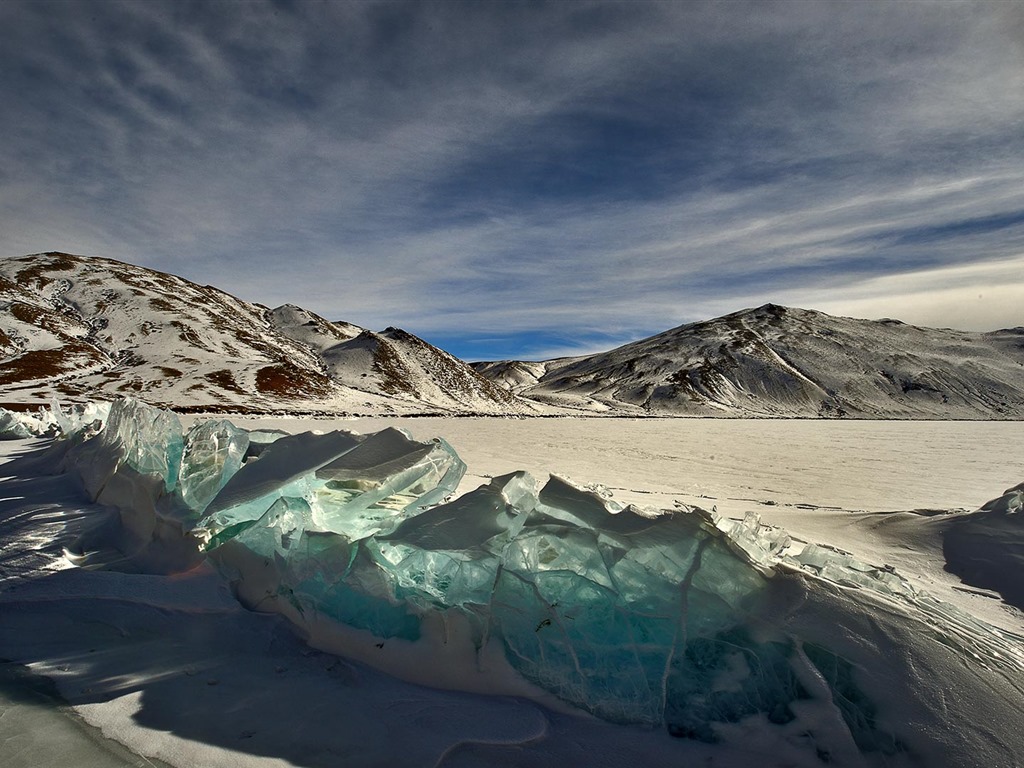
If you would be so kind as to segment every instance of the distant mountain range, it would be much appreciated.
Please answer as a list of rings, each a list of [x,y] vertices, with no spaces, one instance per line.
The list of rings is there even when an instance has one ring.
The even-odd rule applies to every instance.
[[[378,333],[344,322],[332,322],[292,304],[271,309],[171,275],[107,259],[51,253],[0,260],[0,406],[25,407],[46,403],[54,395],[64,401],[132,395],[155,404],[192,411],[395,414],[434,413],[513,415],[564,415],[1024,419],[1024,328],[982,333],[913,327],[895,320],[857,320],[771,304],[680,327],[600,354],[538,362],[506,361],[466,364],[412,334],[392,327]]]

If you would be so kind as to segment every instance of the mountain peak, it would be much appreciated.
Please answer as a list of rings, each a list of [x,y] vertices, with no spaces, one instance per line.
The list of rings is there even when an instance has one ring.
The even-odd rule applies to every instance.
[[[684,325],[594,356],[548,361],[528,372],[512,361],[475,365],[480,371],[525,397],[594,412],[617,412],[641,415],[712,415],[723,416],[1007,419],[1024,417],[1024,347],[1013,333],[980,334],[940,329],[925,329],[890,321],[857,320],[769,303],[718,318]]]

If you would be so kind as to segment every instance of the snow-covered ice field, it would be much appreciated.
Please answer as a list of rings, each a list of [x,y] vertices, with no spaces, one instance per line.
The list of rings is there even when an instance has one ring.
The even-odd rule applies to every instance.
[[[536,694],[533,699],[438,690],[400,681],[361,663],[311,649],[278,617],[252,613],[240,607],[217,573],[207,566],[173,577],[75,569],[64,559],[61,545],[88,517],[88,506],[66,476],[37,477],[12,458],[37,452],[42,440],[0,442],[0,499],[3,591],[0,595],[0,653],[27,665],[5,665],[0,682],[0,766],[9,767],[140,765],[209,766],[659,765],[821,765],[762,737],[757,728],[715,746],[668,737],[664,732],[603,723]],[[1024,448],[1019,424],[984,422],[870,422],[672,419],[372,419],[347,420],[232,419],[246,429],[374,431],[400,425],[419,440],[442,435],[470,467],[458,490],[462,494],[497,476],[523,468],[543,481],[549,472],[607,486],[619,501],[670,509],[677,503],[704,507],[737,519],[750,510],[804,540],[835,545],[868,562],[893,565],[908,580],[995,626],[1024,635],[1022,614],[985,589],[967,588],[945,570],[941,543],[928,527],[944,510],[975,509],[1024,479]],[[856,753],[828,755],[831,764],[858,765]]]
[[[471,487],[482,478],[523,468],[540,477],[552,472],[568,474],[580,481],[608,486],[618,499],[632,503],[670,506],[673,499],[705,506],[713,504],[728,513],[757,509],[764,514],[767,506],[807,504],[856,511],[908,510],[918,508],[973,508],[1015,482],[1024,469],[1024,444],[1019,438],[1019,422],[980,422],[697,419],[636,419],[373,418],[314,422],[319,429],[346,428],[368,433],[389,425],[404,428],[420,439],[443,435],[469,466],[463,486]],[[292,431],[308,427],[309,422],[233,420],[240,425],[262,424]]]

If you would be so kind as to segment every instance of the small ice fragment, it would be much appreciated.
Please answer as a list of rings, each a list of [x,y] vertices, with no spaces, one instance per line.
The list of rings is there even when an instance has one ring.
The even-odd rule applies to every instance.
[[[23,439],[36,436],[37,434],[34,430],[30,430],[29,426],[16,414],[5,409],[0,409],[0,440]]]

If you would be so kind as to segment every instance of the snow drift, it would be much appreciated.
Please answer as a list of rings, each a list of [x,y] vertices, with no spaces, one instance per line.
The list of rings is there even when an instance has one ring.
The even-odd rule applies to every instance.
[[[323,647],[341,648],[390,672],[437,685],[553,698],[606,720],[661,728],[678,737],[709,743],[758,743],[784,761],[857,765],[1010,765],[1024,760],[1024,737],[1015,724],[1024,699],[1022,638],[1000,631],[918,591],[890,569],[872,566],[828,547],[802,544],[751,516],[738,523],[697,508],[673,512],[619,506],[600,488],[581,487],[556,476],[540,489],[526,473],[512,473],[449,501],[466,466],[443,440],[418,441],[393,428],[372,435],[246,432],[224,421],[200,422],[185,433],[175,415],[131,400],[119,400],[101,425],[83,416],[63,415],[62,468],[76,475],[91,499],[117,509],[117,517],[82,537],[72,556],[80,565],[166,572],[189,569],[205,557],[212,559],[246,606],[284,615]]]
[[[936,527],[940,527],[947,570],[959,576],[964,582],[986,589],[997,590],[1006,602],[1024,610],[1024,482],[1005,491],[1003,495],[988,502],[975,512],[935,522]]]

